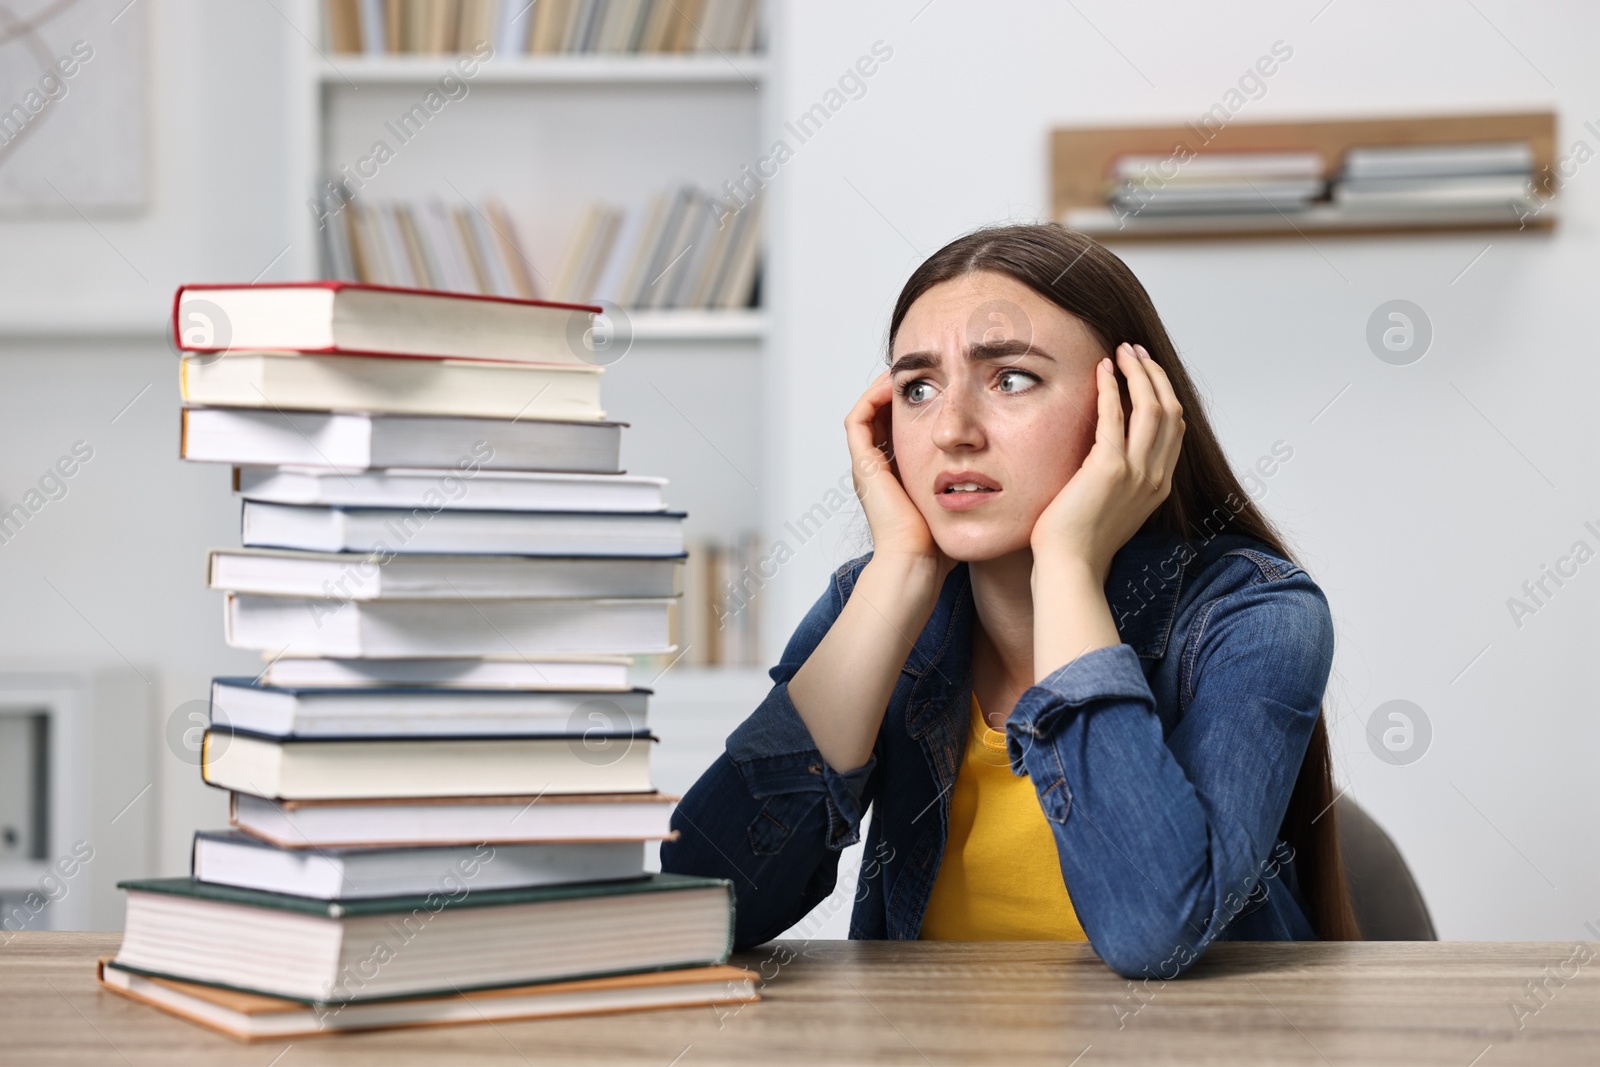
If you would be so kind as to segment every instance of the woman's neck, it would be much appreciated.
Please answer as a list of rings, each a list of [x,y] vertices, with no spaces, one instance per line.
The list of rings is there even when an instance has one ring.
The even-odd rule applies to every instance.
[[[1004,723],[1017,699],[1033,682],[1033,649],[1032,552],[1024,549],[1004,557],[967,564],[976,614],[972,648],[973,688],[988,723],[997,729]]]

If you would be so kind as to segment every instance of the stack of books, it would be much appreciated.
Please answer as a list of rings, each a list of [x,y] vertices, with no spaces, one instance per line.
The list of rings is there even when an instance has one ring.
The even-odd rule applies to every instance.
[[[620,425],[603,421],[598,369],[581,344],[597,308],[327,284],[180,288],[173,325],[183,358],[183,458],[231,465],[242,504],[242,547],[211,552],[209,583],[224,594],[226,641],[269,659],[259,677],[215,679],[201,762],[205,782],[231,791],[231,830],[196,835],[190,877],[128,882],[126,934],[117,958],[101,962],[106,987],[245,1039],[388,1027],[754,1000],[753,974],[725,965],[733,934],[732,885],[721,880],[646,873],[646,848],[669,835],[673,799],[652,789],[646,690],[629,687],[630,656],[667,654],[683,515],[665,509],[663,480],[618,474]]]
[[[498,54],[749,53],[757,46],[759,0],[540,0],[537,4],[524,0],[326,0],[327,39],[334,53],[379,55],[469,52],[488,44]]]
[[[1316,152],[1254,152],[1192,154],[1187,160],[1174,155],[1126,154],[1114,159],[1104,191],[1108,205],[1119,216],[1155,215],[1164,216],[1223,213],[1304,211],[1325,192],[1322,157]]]
[[[1535,204],[1533,151],[1526,141],[1357,147],[1347,151],[1332,194],[1335,204],[1363,211],[1404,211],[1496,209],[1531,210]]]

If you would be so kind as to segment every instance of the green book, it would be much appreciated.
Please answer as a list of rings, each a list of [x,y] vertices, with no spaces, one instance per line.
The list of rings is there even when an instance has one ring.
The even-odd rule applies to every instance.
[[[115,963],[132,972],[281,997],[334,1008],[344,1003],[504,987],[723,963],[731,952],[734,933],[734,887],[726,880],[663,873],[627,880],[514,889],[474,890],[471,881],[494,856],[493,848],[483,845],[481,858],[465,861],[432,892],[420,895],[341,901],[329,901],[176,878],[120,882],[129,893],[124,940]]]

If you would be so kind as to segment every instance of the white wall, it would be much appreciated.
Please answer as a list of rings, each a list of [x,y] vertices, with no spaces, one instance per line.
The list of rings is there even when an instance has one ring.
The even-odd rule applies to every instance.
[[[1595,807],[1588,672],[1600,592],[1591,564],[1519,631],[1504,602],[1579,537],[1600,511],[1592,486],[1586,398],[1593,386],[1584,296],[1598,281],[1591,251],[1600,181],[1590,166],[1563,190],[1563,227],[1552,237],[1315,240],[1125,250],[1207,390],[1222,440],[1241,467],[1282,439],[1295,449],[1264,498],[1334,602],[1340,644],[1331,699],[1340,776],[1401,841],[1446,937],[1572,937],[1600,911],[1600,872],[1584,837]],[[771,285],[777,328],[760,377],[766,409],[762,490],[770,533],[807,511],[847,469],[839,420],[878,366],[889,308],[908,271],[943,242],[980,223],[1046,213],[1047,131],[1054,124],[1189,120],[1208,107],[1279,38],[1296,51],[1239,119],[1555,106],[1565,148],[1600,111],[1589,47],[1600,18],[1568,3],[1384,4],[1339,0],[1311,21],[1323,2],[1232,4],[1226,14],[1182,4],[897,2],[873,6],[814,0],[776,5],[777,60],[770,126],[800,114],[880,38],[895,53],[773,180]],[[0,503],[10,503],[75,439],[93,441],[97,456],[0,556],[0,646],[7,664],[122,668],[124,656],[152,678],[157,719],[203,694],[210,675],[248,669],[253,658],[222,646],[218,602],[202,585],[203,549],[237,538],[223,471],[177,463],[174,361],[155,332],[178,281],[254,277],[296,234],[285,177],[292,145],[286,75],[307,45],[268,4],[165,0],[150,6],[154,112],[153,209],[141,219],[81,220],[0,223]],[[779,576],[770,592],[765,630],[775,647],[859,538],[841,514]],[[182,870],[191,828],[221,821],[222,801],[159,741],[160,870]],[[1438,331],[1432,352],[1411,368],[1378,363],[1362,340],[1367,314],[1395,296],[1422,304]],[[1384,766],[1368,751],[1360,724],[1377,704],[1400,696],[1422,705],[1435,727],[1431,751],[1411,767]],[[625,396],[632,421],[678,419],[639,389]],[[145,337],[87,336],[106,323],[148,328]],[[148,382],[153,388],[114,422],[110,420]]]
[[[1600,563],[1591,563],[1519,631],[1504,602],[1580,537],[1600,549],[1581,521],[1600,518],[1592,441],[1594,248],[1600,164],[1581,170],[1562,193],[1564,220],[1555,237],[1496,234],[1415,240],[1331,239],[1122,248],[1121,253],[1149,289],[1179,347],[1207,389],[1219,435],[1241,469],[1281,440],[1295,449],[1263,499],[1328,593],[1339,625],[1336,676],[1330,694],[1339,776],[1394,834],[1418,873],[1443,937],[1569,939],[1600,914],[1600,868],[1588,843],[1596,805],[1593,659],[1600,597]],[[1047,215],[1047,131],[1054,125],[1176,122],[1198,118],[1278,39],[1295,51],[1237,119],[1555,107],[1563,152],[1579,137],[1600,148],[1581,121],[1600,116],[1600,78],[1590,55],[1600,13],[1573,3],[1384,4],[1351,0],[1227,5],[909,1],[883,5],[825,2],[783,6],[776,38],[784,58],[776,108],[784,118],[802,113],[877,39],[892,45],[894,56],[784,167],[773,185],[778,315],[768,379],[773,464],[768,529],[807,511],[848,467],[839,420],[880,365],[889,309],[909,270],[942,243],[979,224]],[[777,579],[767,632],[780,641],[846,553],[840,518]],[[1392,297],[1421,304],[1437,330],[1431,352],[1410,368],[1379,363],[1363,341],[1368,313]],[[1399,697],[1421,705],[1435,729],[1430,752],[1411,766],[1384,765],[1368,749],[1361,724],[1378,704]]]

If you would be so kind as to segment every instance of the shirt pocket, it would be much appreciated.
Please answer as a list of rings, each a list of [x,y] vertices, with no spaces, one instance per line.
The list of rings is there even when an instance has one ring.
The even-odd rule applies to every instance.
[[[757,855],[773,855],[779,853],[795,828],[815,805],[823,802],[823,794],[813,792],[775,794],[767,796],[748,829],[748,839],[753,853]]]

